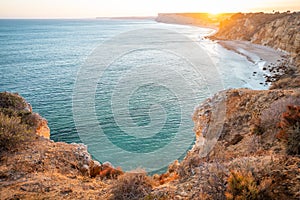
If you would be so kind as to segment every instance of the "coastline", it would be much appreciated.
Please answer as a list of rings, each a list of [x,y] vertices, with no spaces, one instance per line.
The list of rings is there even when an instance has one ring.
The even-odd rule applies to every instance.
[[[41,198],[58,199],[117,199],[117,195],[131,195],[141,187],[148,189],[143,191],[142,195],[146,199],[194,199],[199,196],[205,199],[224,199],[230,192],[230,182],[236,169],[240,175],[250,180],[250,185],[253,190],[253,198],[258,196],[271,199],[298,199],[300,185],[298,174],[299,155],[292,156],[287,153],[285,140],[280,140],[278,130],[291,131],[286,122],[285,127],[277,128],[283,114],[288,115],[286,108],[289,103],[300,107],[299,97],[300,93],[296,90],[263,90],[259,91],[244,89],[230,89],[218,93],[201,103],[196,109],[193,115],[194,129],[196,140],[192,150],[186,153],[183,162],[174,161],[165,173],[146,177],[144,172],[131,172],[121,173],[119,169],[93,160],[85,145],[56,142],[35,135],[16,148],[6,152],[0,160],[0,185],[3,189],[0,194],[4,199],[37,199]],[[216,46],[227,49],[245,57],[251,62],[262,68],[281,63],[281,59],[287,60],[286,55],[276,54],[282,52],[263,46],[241,41],[210,41]],[[218,126],[222,122],[221,138],[217,138],[215,145],[205,158],[200,155],[211,142],[210,131],[215,131],[214,127]],[[219,122],[219,117],[223,110],[225,116],[224,121]],[[278,117],[274,119],[274,112],[278,112]],[[237,67],[242,68],[239,63],[235,63]],[[20,116],[24,116],[21,109]],[[10,109],[15,108],[9,104]]]
[[[271,86],[271,83],[277,81],[284,75],[289,72],[290,65],[290,61],[292,58],[290,53],[285,51],[276,49],[270,46],[258,44],[249,41],[243,40],[230,40],[222,39],[220,40],[213,36],[219,31],[219,26],[215,25],[208,26],[190,22],[182,23],[173,18],[173,21],[169,22],[160,21],[156,20],[158,23],[173,24],[194,27],[203,28],[207,28],[212,30],[212,32],[201,39],[207,39],[213,42],[215,42],[223,48],[240,55],[245,57],[248,61],[258,66],[258,68],[253,70],[252,76],[257,76],[258,71],[262,71],[265,79],[264,83],[260,83],[266,85]]]
[[[216,42],[226,49],[227,49],[243,56],[244,56],[251,62],[258,65],[259,69],[258,69],[253,72],[254,76],[257,72],[257,70],[261,70],[264,71],[264,76],[266,79],[265,84],[270,83],[275,81],[277,77],[281,76],[285,73],[287,69],[284,65],[289,62],[290,54],[286,52],[277,50],[271,47],[252,43],[250,41],[230,40],[217,40]]]

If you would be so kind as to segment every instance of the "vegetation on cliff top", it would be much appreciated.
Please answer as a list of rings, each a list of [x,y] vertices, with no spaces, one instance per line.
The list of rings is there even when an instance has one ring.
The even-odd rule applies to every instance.
[[[14,150],[17,146],[21,146],[24,141],[34,138],[34,130],[35,132],[34,126],[35,124],[34,117],[32,117],[30,112],[29,105],[25,102],[23,98],[17,94],[13,94],[6,92],[2,92],[0,95],[0,153],[4,151],[9,151]]]

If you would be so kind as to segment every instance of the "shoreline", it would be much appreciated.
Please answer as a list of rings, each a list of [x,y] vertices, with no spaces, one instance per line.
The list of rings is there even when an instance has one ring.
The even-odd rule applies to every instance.
[[[299,171],[299,141],[295,140],[295,144],[291,145],[287,142],[295,138],[292,134],[293,123],[287,123],[284,116],[293,117],[291,111],[300,111],[300,95],[299,90],[284,89],[274,90],[269,89],[261,90],[239,88],[225,90],[216,93],[197,105],[192,116],[194,127],[192,131],[196,139],[191,149],[183,154],[183,160],[171,162],[164,173],[151,175],[141,170],[123,172],[121,168],[112,166],[109,162],[101,163],[93,159],[86,146],[82,144],[57,142],[32,134],[30,138],[25,141],[11,140],[15,146],[9,147],[1,158],[0,171],[2,188],[0,195],[5,199],[37,199],[41,198],[56,199],[118,199],[120,195],[141,195],[141,199],[193,199],[197,197],[202,197],[206,199],[225,199],[231,190],[232,177],[237,175],[248,178],[244,181],[254,189],[253,197],[260,195],[264,198],[298,199],[300,182],[297,175]],[[226,53],[222,56],[230,62],[232,53],[237,57],[243,57],[246,63],[254,63],[253,68],[247,72],[251,77],[251,70],[255,70],[252,76],[257,76],[257,70],[263,70],[268,76],[275,75],[282,65],[288,62],[289,54],[272,48],[245,41],[215,40],[203,36],[194,42],[201,44],[201,40],[205,40]],[[2,101],[2,111],[10,110],[18,114],[12,118],[27,117],[19,123],[34,124],[28,116],[35,116],[30,105],[21,96],[5,94]],[[237,61],[223,69],[239,68],[244,70],[242,63]],[[4,113],[5,119],[9,119],[17,125],[10,117]],[[217,136],[211,137],[216,132]],[[134,161],[129,157],[130,162]],[[226,66],[227,62],[222,65]]]
[[[291,55],[287,52],[281,51],[268,46],[264,46],[259,44],[255,44],[249,41],[231,40],[214,40],[224,48],[231,51],[246,57],[251,63],[258,65],[259,69],[253,71],[253,76],[255,76],[258,70],[263,70],[265,79],[265,84],[271,83],[277,80],[278,78],[286,73],[288,69],[288,67],[284,65],[288,64]]]
[[[299,16],[299,12],[295,12],[291,13],[289,11],[282,13],[277,12],[273,13],[228,13],[222,16],[214,17],[206,13],[160,13],[155,21],[171,24],[185,25],[203,28],[209,28],[215,30],[215,34],[211,34],[204,37],[227,49],[245,57],[248,61],[258,66],[259,69],[253,71],[253,76],[256,76],[258,70],[263,73],[264,79],[263,84],[271,86],[276,84],[284,79],[291,79],[291,81],[295,82],[292,87],[297,87],[297,81],[293,80],[293,77],[298,76],[299,78],[300,67],[299,63],[298,47],[300,39],[299,35],[296,30],[299,25],[297,22]],[[281,28],[287,26],[284,30]],[[261,18],[265,20],[258,20]]]
[[[207,39],[219,45],[223,48],[240,55],[245,57],[248,61],[258,66],[258,68],[253,71],[252,76],[256,76],[258,74],[258,70],[262,72],[264,77],[264,82],[260,85],[267,85],[270,87],[272,82],[278,81],[277,80],[289,71],[290,62],[291,56],[289,52],[277,50],[270,46],[266,46],[258,44],[253,43],[249,41],[243,40],[224,40],[214,39],[213,36],[218,32],[219,28],[218,26],[208,26],[192,23],[182,23],[173,21],[171,22],[166,22],[154,20],[158,23],[162,23],[166,24],[187,26],[199,28],[205,28],[213,30],[211,33],[205,36],[201,39]],[[198,42],[201,40],[196,41]]]
[[[271,83],[278,81],[282,76],[288,73],[291,69],[291,65],[290,61],[292,58],[290,53],[283,50],[276,49],[270,46],[265,46],[260,44],[256,44],[249,41],[243,40],[222,40],[210,38],[218,32],[219,28],[206,27],[204,26],[193,24],[195,25],[187,25],[188,26],[202,28],[207,28],[212,29],[212,33],[211,33],[204,37],[204,38],[216,43],[225,49],[245,57],[248,61],[258,66],[258,69],[254,70],[252,76],[257,76],[258,71],[262,71],[264,75],[265,82],[260,84],[271,86]],[[184,25],[186,24],[177,24],[180,25]]]

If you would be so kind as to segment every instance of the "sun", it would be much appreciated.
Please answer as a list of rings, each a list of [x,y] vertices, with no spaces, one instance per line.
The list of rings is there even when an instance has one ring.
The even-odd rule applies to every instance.
[[[213,8],[208,9],[208,13],[212,15],[217,15],[222,13],[222,8],[215,7],[211,7]]]

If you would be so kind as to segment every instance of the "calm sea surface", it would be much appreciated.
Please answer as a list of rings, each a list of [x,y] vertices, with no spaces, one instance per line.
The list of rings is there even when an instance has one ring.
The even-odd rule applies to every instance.
[[[48,120],[48,124],[51,130],[51,140],[69,142],[83,142],[76,129],[73,117],[72,102],[74,88],[78,73],[91,53],[104,42],[120,34],[137,29],[154,28],[174,30],[190,38],[206,50],[218,70],[225,88],[249,87],[255,89],[264,89],[259,83],[262,79],[259,74],[253,78],[252,73],[258,66],[249,62],[243,57],[227,50],[212,42],[205,40],[203,36],[209,34],[212,30],[201,28],[175,25],[159,24],[153,21],[115,20],[0,20],[0,91],[17,92],[32,104],[33,110]],[[178,132],[180,123],[186,123],[186,130],[191,138],[195,137],[192,130],[193,126],[191,119],[186,122],[179,116],[186,115],[192,116],[192,110],[185,110],[178,103],[181,93],[188,96],[186,103],[193,102],[200,102],[210,95],[206,87],[192,88],[197,91],[195,96],[190,95],[180,82],[176,85],[177,80],[167,76],[171,70],[170,66],[179,67],[185,79],[198,79],[188,68],[184,69],[185,61],[177,56],[154,49],[149,49],[145,51],[136,51],[113,62],[103,75],[96,88],[95,95],[95,104],[96,116],[102,129],[106,136],[113,139],[113,144],[127,151],[135,153],[148,153],[167,145]],[[134,73],[132,66],[146,65],[161,65],[143,71],[147,74],[158,74],[173,82],[177,89],[169,89],[156,81],[150,82],[134,89],[128,100],[127,108],[129,112],[128,116],[116,103],[112,107],[109,99],[114,98],[114,103],[127,99],[123,95],[113,95],[112,90],[125,91],[133,87],[134,83],[127,84],[126,80],[133,80],[142,73]],[[143,130],[153,139],[136,140],[135,136],[142,137]],[[128,120],[137,127],[141,127],[144,129],[135,129],[135,127],[128,127],[121,123]],[[101,162],[101,155],[108,152],[92,152]],[[128,68],[133,77],[127,77],[123,81],[118,77],[123,77],[125,72],[128,76]],[[136,132],[124,138],[121,133],[131,131]],[[116,114],[111,113],[113,109],[119,113],[118,120],[114,119]],[[89,124],[89,118],[83,118],[82,122]],[[167,121],[161,125],[159,121]],[[188,87],[194,87],[192,82]],[[115,84],[123,86],[116,88]],[[112,153],[111,157],[118,157]],[[117,166],[122,164],[116,161]],[[175,43],[181,41],[171,41]],[[114,158],[110,160],[119,160]]]

